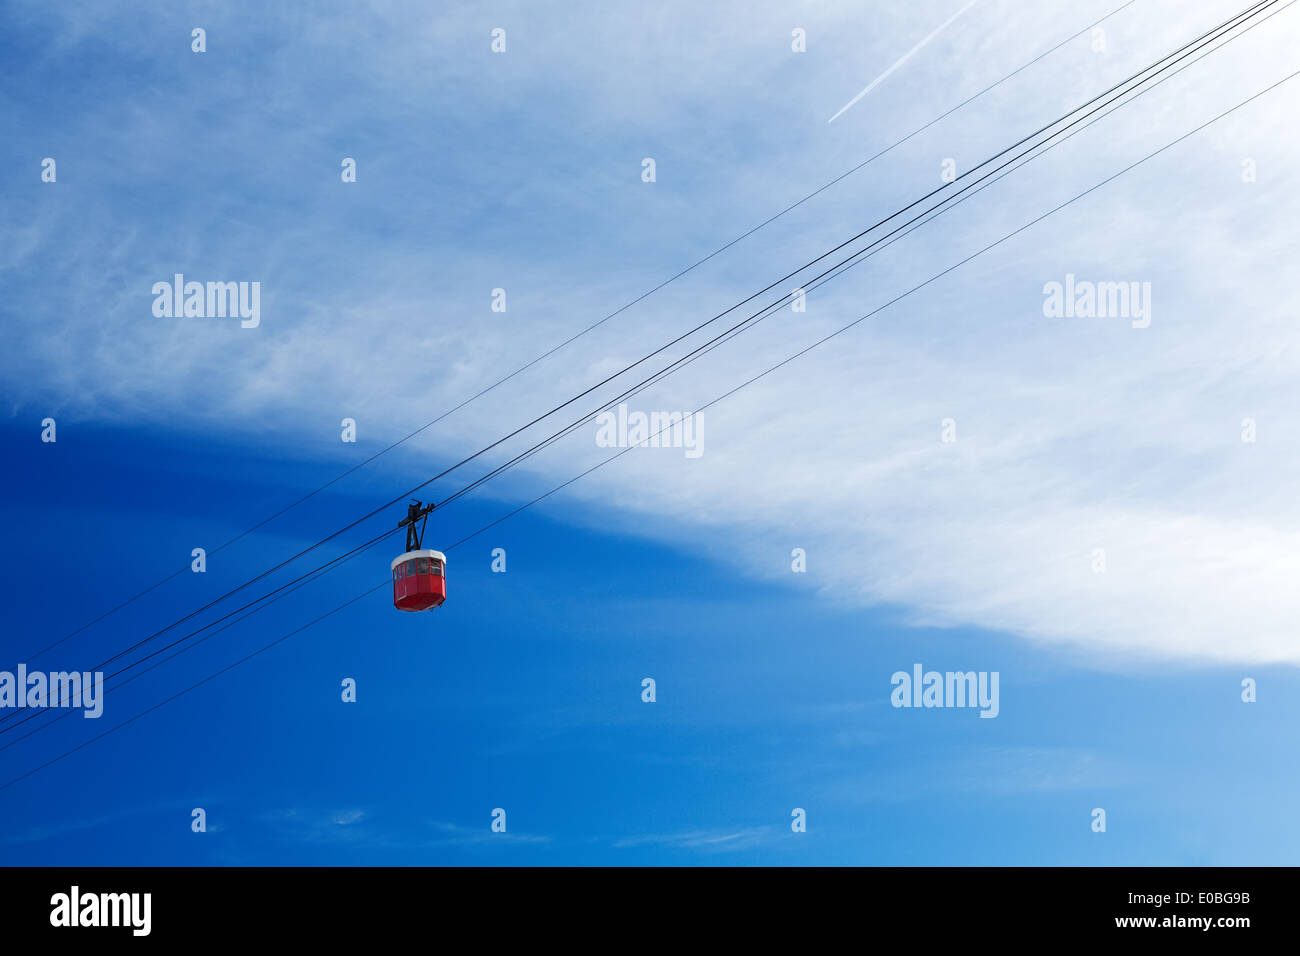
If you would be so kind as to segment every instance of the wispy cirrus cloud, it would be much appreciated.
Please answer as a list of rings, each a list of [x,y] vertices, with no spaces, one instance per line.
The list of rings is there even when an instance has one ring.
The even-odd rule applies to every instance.
[[[6,94],[24,125],[67,114],[58,185],[14,193],[14,214],[1,229],[10,349],[0,356],[0,393],[16,415],[61,414],[231,433],[249,442],[309,449],[346,414],[378,445],[411,430],[692,262],[1023,60],[1114,6],[1103,3],[1061,26],[1062,8],[1044,4],[977,37],[951,31],[952,57],[911,71],[907,97],[877,86],[870,147],[843,138],[858,113],[829,129],[805,107],[840,87],[849,39],[864,32],[857,4],[827,5],[807,55],[776,54],[791,14],[779,3],[728,7],[686,37],[649,17],[644,36],[613,11],[593,9],[589,43],[577,44],[518,5],[507,8],[512,51],[492,62],[493,84],[473,83],[489,54],[482,30],[410,4],[383,5],[373,35],[355,36],[342,9],[315,10],[294,34],[272,17],[236,46],[214,42],[204,62],[185,60],[141,102],[107,70],[131,45],[96,52],[109,77],[93,92],[101,109],[58,110],[89,91],[51,86]],[[1290,622],[1300,613],[1299,427],[1290,225],[1300,214],[1294,91],[1281,90],[708,412],[704,457],[631,454],[553,499],[570,517],[700,550],[778,585],[817,586],[829,601],[898,605],[916,623],[981,626],[1067,650],[1092,667],[1136,660],[1300,663]],[[475,449],[666,340],[937,185],[941,160],[970,165],[1238,10],[1220,2],[1171,18],[1172,4],[1136,5],[1114,21],[1105,55],[1080,40],[1002,89],[438,426],[419,450],[421,471]],[[1281,76],[1299,21],[1291,10],[810,298],[807,313],[784,312],[645,394],[645,408],[693,408],[1006,233]],[[178,270],[203,278],[262,280],[262,328],[153,318],[148,286]],[[1042,310],[1044,284],[1070,276],[1153,283],[1153,324],[1144,330],[1106,319],[1048,319]],[[591,466],[603,453],[583,431],[490,490],[509,500],[539,492]],[[918,5],[871,44],[881,62],[936,19]],[[133,191],[143,178],[176,200],[152,216]],[[355,193],[337,181],[340,157],[361,153]],[[273,78],[277,97],[259,104],[238,91]],[[142,43],[161,42],[172,25],[144,20]],[[657,155],[659,181],[641,183],[639,162]],[[342,36],[350,50],[342,80],[331,66]],[[790,573],[791,548],[807,550],[807,575]],[[494,287],[508,288],[509,312],[489,311]],[[20,169],[40,137],[31,133],[10,161]],[[540,99],[573,123],[515,105]],[[767,110],[807,120],[773,127]],[[223,154],[218,143],[259,144]]]
[[[712,829],[694,829],[662,834],[649,834],[618,839],[613,845],[619,848],[632,848],[652,846],[662,846],[706,852],[729,852],[754,848],[772,837],[774,831],[768,827],[752,827],[739,829],[720,828]]]

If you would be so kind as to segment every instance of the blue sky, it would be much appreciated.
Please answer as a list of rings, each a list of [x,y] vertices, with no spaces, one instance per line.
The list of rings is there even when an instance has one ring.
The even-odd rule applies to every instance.
[[[435,613],[399,615],[381,590],[184,697],[1,792],[0,858],[9,863],[1274,864],[1295,862],[1296,595],[1296,299],[1287,252],[1297,204],[1293,91],[1288,85],[705,414],[703,455],[641,448],[449,553],[449,602]],[[575,5],[563,16],[508,3],[432,12],[419,4],[329,5],[287,14],[247,5],[8,5],[0,18],[4,160],[0,384],[8,602],[7,668],[408,433],[1121,5],[977,3],[833,123],[826,121],[962,4]],[[1239,10],[1139,0],[1084,36],[735,247],[305,504],[39,659],[48,670],[92,665],[322,537],[938,185],[943,160],[968,167]],[[635,399],[645,409],[690,410],[1285,76],[1300,20],[1288,10],[846,276]],[[398,536],[109,696],[100,721],[74,715],[0,753],[3,784],[386,579]],[[432,518],[427,544],[460,539],[607,457],[586,428]],[[891,675],[914,665],[1000,673],[1000,714],[890,707]],[[1044,317],[1043,286],[1066,276],[1152,283],[1152,325]],[[154,317],[150,287],[173,276],[262,283],[262,323]],[[518,441],[434,486],[441,498],[525,446]],[[332,557],[398,520],[398,508],[324,549]],[[341,158],[357,159],[357,183],[340,182]],[[190,832],[192,808],[207,810],[208,833]],[[342,418],[358,421],[357,443],[340,442]],[[207,29],[207,53],[190,52],[193,27]],[[58,442],[39,441],[44,417],[57,419]],[[506,53],[488,49],[493,27],[507,30]],[[1106,808],[1107,832],[1090,831],[1092,808]],[[807,550],[807,573],[790,572],[794,547]],[[790,832],[794,807],[807,810],[807,833]],[[807,30],[808,52],[790,51],[792,29]],[[507,312],[490,311],[492,289],[507,289]],[[57,159],[57,182],[40,182],[45,156]],[[345,677],[357,680],[357,703],[339,700]],[[657,702],[641,702],[642,678],[656,679]],[[1258,702],[1239,699],[1245,677],[1257,680]]]

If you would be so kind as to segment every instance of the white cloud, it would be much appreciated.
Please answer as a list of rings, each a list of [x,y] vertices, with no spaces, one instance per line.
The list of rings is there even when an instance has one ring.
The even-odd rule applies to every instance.
[[[795,67],[783,54],[791,13],[779,3],[682,33],[667,12],[633,25],[611,9],[593,13],[580,35],[561,34],[518,11],[507,61],[483,64],[475,24],[453,22],[355,40],[384,50],[348,70],[327,120],[285,124],[284,115],[323,116],[309,86],[283,76],[271,110],[229,113],[210,135],[266,149],[229,160],[239,174],[207,193],[188,178],[207,167],[165,167],[148,114],[93,134],[108,138],[184,197],[165,232],[128,218],[111,195],[37,210],[30,225],[4,228],[6,276],[50,270],[19,285],[10,306],[27,314],[0,366],[9,403],[119,420],[150,420],[305,447],[347,414],[377,443],[406,433],[1114,6],[1034,8],[1032,25],[981,6],[861,107],[826,131],[822,104],[865,66],[847,59],[854,42],[869,42],[880,63],[937,20],[938,5],[890,20],[884,37],[851,5],[808,12],[810,51]],[[1076,650],[1098,665],[1139,657],[1189,661],[1300,662],[1292,623],[1300,612],[1297,393],[1292,224],[1300,213],[1293,114],[1298,89],[1285,88],[708,412],[704,458],[636,451],[567,491],[619,528],[701,548],[776,581],[788,580],[790,547],[804,547],[827,600],[902,605],[918,622],[977,625]],[[1165,3],[1116,17],[1105,57],[1080,42],[427,433],[428,468],[471,450],[640,354],[935,185],[942,157],[968,165],[1235,11],[1226,2],[1172,19]],[[1290,10],[812,297],[807,315],[782,314],[647,393],[639,407],[689,410],[1281,77],[1300,19]],[[151,319],[147,284],[180,268],[201,277],[262,279],[262,329]],[[1041,287],[1069,272],[1088,278],[1153,282],[1153,325],[1138,331],[1123,320],[1043,318]],[[589,466],[601,455],[587,431],[540,456],[505,490],[534,493]],[[329,182],[339,142],[361,139],[363,201],[293,180],[318,159]],[[262,164],[297,172],[254,182],[265,206],[239,207],[231,198]],[[410,101],[448,114],[419,134],[410,131]],[[441,75],[462,101],[418,78],[439,49]],[[666,158],[653,188],[635,177],[645,154]],[[506,316],[487,312],[488,291],[501,284],[511,292]],[[333,48],[337,24],[317,22],[303,35]],[[957,420],[958,443],[939,442],[942,418]],[[1244,417],[1258,422],[1258,442],[1239,441]],[[505,71],[480,90],[468,82],[487,68]],[[1259,182],[1241,182],[1242,159],[1256,160]],[[527,87],[527,116],[503,104]],[[1107,572],[1091,572],[1092,549],[1105,548]]]
[[[614,845],[620,848],[635,848],[647,846],[664,846],[711,852],[731,852],[753,848],[771,836],[771,829],[766,827],[752,827],[738,830],[726,829],[700,829],[661,834],[652,834],[620,839]]]

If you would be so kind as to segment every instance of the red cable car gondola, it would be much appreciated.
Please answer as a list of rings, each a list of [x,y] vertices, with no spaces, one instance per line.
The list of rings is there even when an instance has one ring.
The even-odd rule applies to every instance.
[[[405,553],[392,560],[394,606],[402,611],[421,611],[442,605],[446,597],[445,566],[445,555],[436,550],[413,550]]]
[[[408,506],[408,515],[398,526],[407,528],[407,551],[393,560],[390,566],[393,576],[393,598],[395,608],[404,611],[422,611],[440,606],[446,599],[446,557],[441,551],[421,549],[421,541],[428,514],[434,505],[423,506],[417,501]],[[417,521],[424,519],[417,529]]]

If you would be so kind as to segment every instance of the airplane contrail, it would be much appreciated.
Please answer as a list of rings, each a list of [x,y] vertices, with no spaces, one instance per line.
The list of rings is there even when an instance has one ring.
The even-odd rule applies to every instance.
[[[832,122],[863,98],[914,55],[975,4],[979,0],[968,0],[970,1],[918,43],[881,74],[829,119],[828,123]]]

